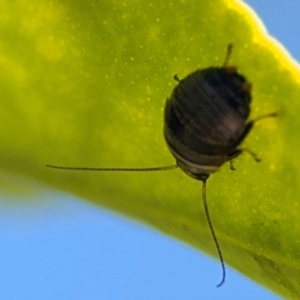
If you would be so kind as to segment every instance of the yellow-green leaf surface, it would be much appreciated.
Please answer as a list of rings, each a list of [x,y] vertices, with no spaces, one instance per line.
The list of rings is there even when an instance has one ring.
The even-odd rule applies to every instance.
[[[167,148],[162,134],[164,102],[176,84],[172,77],[176,74],[181,78],[196,69],[223,64],[227,43],[235,44],[231,62],[253,85],[252,117],[275,111],[279,113],[279,118],[264,120],[257,124],[244,144],[263,158],[259,165],[250,156],[244,155],[235,161],[236,172],[232,172],[227,165],[208,180],[208,200],[212,219],[226,262],[253,279],[285,297],[300,298],[300,251],[299,184],[300,160],[298,152],[300,120],[299,115],[299,68],[279,46],[267,36],[265,30],[256,18],[241,2],[232,0],[146,1],[92,1],[49,1],[43,0],[26,2],[18,1],[0,1],[0,19],[1,41],[0,45],[1,89],[0,114],[1,125],[0,138],[1,144],[0,163],[3,176],[14,174],[78,195],[85,199],[141,220],[187,243],[216,256],[216,252],[201,203],[201,183],[189,178],[179,170],[148,173],[108,173],[63,171],[46,168],[46,164],[69,166],[118,167],[147,167],[173,164],[174,160]]]

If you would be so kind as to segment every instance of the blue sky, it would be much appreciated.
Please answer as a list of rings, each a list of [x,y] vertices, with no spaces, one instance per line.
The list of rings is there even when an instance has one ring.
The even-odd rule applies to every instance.
[[[126,299],[131,300],[164,299],[255,299],[274,300],[280,298],[227,267],[226,283],[221,289],[214,288],[220,277],[220,263],[201,253],[150,228],[88,204],[79,199],[43,189],[33,197],[37,203],[25,206],[16,200],[15,196],[1,194],[0,227],[0,269],[1,299],[10,300],[27,299],[31,300],[64,299],[108,299],[115,300]],[[295,59],[300,60],[299,33],[299,0],[280,1],[268,0],[250,0],[245,2],[250,4],[262,19],[271,35],[275,37],[285,46]]]

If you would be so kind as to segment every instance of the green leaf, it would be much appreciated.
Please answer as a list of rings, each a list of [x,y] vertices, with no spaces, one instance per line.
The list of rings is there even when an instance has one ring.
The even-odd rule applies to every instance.
[[[167,148],[162,134],[164,102],[176,84],[173,79],[174,73],[182,78],[196,69],[222,64],[228,42],[235,44],[231,61],[253,85],[252,117],[275,111],[279,113],[279,118],[260,121],[243,144],[256,152],[263,161],[257,165],[250,156],[240,156],[235,163],[236,171],[232,173],[227,165],[209,179],[207,188],[210,213],[226,263],[267,287],[288,298],[300,298],[300,240],[298,236],[300,231],[299,206],[298,198],[300,186],[297,179],[300,171],[300,158],[298,152],[300,120],[299,115],[299,68],[276,42],[270,38],[252,12],[239,1],[225,0],[198,1],[194,0],[173,2],[161,1],[63,1],[34,1],[29,4],[18,0],[0,3],[1,54],[0,59],[1,73],[0,88],[2,95],[0,104],[1,124],[0,139],[2,146],[0,152],[2,175],[16,174],[80,196],[85,199],[118,211],[153,225],[160,230],[213,255],[217,256],[202,205],[200,183],[189,178],[179,170],[148,173],[110,173],[65,171],[46,168],[46,164],[69,166],[115,167],[147,167],[173,164],[174,160]]]

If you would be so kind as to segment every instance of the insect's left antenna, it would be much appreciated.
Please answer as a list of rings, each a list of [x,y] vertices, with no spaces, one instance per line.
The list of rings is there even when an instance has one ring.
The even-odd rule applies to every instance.
[[[210,217],[207,203],[206,192],[206,182],[208,177],[201,179],[202,183],[202,195],[203,203],[207,220],[210,228],[211,233],[215,243],[218,253],[220,261],[222,266],[222,270],[223,274],[222,273],[222,278],[221,282],[216,286],[219,287],[223,285],[225,281],[226,273],[225,266],[223,258],[218,241],[215,233],[213,227],[212,222]]]
[[[71,167],[61,166],[51,165],[47,164],[46,167],[65,170],[85,171],[106,171],[111,172],[109,171],[118,172],[140,172],[159,171],[164,171],[176,169],[179,166],[175,165],[172,165],[160,167],[139,168],[105,168],[85,167]]]

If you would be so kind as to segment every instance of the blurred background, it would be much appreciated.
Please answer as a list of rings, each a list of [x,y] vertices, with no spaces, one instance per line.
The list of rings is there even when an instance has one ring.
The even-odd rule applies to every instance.
[[[0,211],[0,273],[1,299],[59,300],[64,299],[112,299],[144,300],[149,299],[252,299],[276,300],[280,298],[252,282],[227,266],[226,284],[218,289],[214,286],[219,282],[221,274],[220,262],[144,225],[91,205],[70,195],[63,194],[44,188],[34,195],[28,194],[34,203],[25,205],[13,195],[1,194]],[[245,0],[257,13],[264,23],[269,33],[281,42],[296,60],[300,60],[300,49],[298,41],[300,25],[299,20],[300,1],[295,0],[283,1],[263,0]]]

